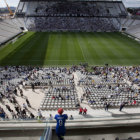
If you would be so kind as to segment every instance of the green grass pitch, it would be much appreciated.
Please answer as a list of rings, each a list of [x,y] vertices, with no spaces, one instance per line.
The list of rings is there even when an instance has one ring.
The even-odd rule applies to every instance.
[[[107,63],[110,65],[140,65],[140,44],[134,40],[120,33],[72,33],[66,32],[68,33],[63,33],[31,32],[27,32],[24,36],[20,37],[15,43],[11,43],[1,48],[0,49],[0,65],[38,65],[42,66],[53,65],[73,65],[87,62],[90,65],[103,65]]]

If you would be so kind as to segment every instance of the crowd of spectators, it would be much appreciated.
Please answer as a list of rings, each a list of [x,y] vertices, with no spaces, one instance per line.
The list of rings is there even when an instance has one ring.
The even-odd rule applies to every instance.
[[[37,118],[37,115],[30,111],[30,108],[32,108],[32,104],[29,101],[27,96],[24,96],[23,89],[26,90],[26,86],[30,86],[34,92],[37,86],[50,86],[50,87],[58,92],[67,92],[71,90],[72,92],[74,89],[74,85],[73,80],[74,78],[72,74],[74,68],[66,69],[68,68],[51,67],[47,68],[24,66],[6,66],[4,67],[0,67],[0,103],[4,105],[6,109],[5,109],[0,106],[0,117],[3,118],[9,118],[9,114],[14,119],[32,119]],[[23,105],[16,99],[20,96],[24,101]],[[54,88],[52,87],[56,84],[62,85],[62,88],[57,88],[59,87]],[[36,112],[38,110],[38,114],[42,114],[40,113],[42,112],[36,108]],[[66,84],[70,86],[69,88],[65,87]],[[46,80],[48,81],[44,84],[44,80]],[[8,113],[7,115],[6,110],[10,113]],[[12,104],[12,109],[10,105],[10,104]],[[43,80],[43,81],[39,81],[42,80]]]
[[[85,65],[81,65],[79,66],[73,66],[68,68],[64,67],[38,67],[14,66],[0,67],[0,102],[4,105],[7,110],[0,106],[0,118],[9,118],[6,112],[6,110],[11,114],[12,118],[20,118],[25,119],[27,118],[32,119],[38,117],[34,113],[29,111],[32,106],[28,98],[24,94],[23,89],[26,89],[29,85],[33,90],[36,90],[36,87],[42,87],[48,86],[50,90],[45,94],[51,96],[51,100],[56,100],[60,99],[60,102],[71,100],[71,101],[77,99],[76,95],[75,86],[79,86],[84,87],[84,93],[81,99],[81,103],[85,99],[88,101],[89,105],[100,104],[102,101],[102,106],[100,107],[105,107],[106,105],[116,107],[118,105],[123,105],[121,106],[128,105],[130,106],[135,105],[139,105],[140,97],[140,66],[128,66],[130,67],[120,66],[101,67],[95,66],[91,67],[90,73],[87,69]],[[75,79],[73,73],[77,73],[78,79],[79,82],[75,85],[74,79]],[[19,96],[25,100],[23,104],[19,103],[17,99]],[[77,100],[76,107],[80,107],[80,104]],[[89,95],[93,95],[96,93],[93,90],[97,92],[95,96],[92,96],[92,100]],[[43,84],[44,80],[46,80],[48,84]],[[33,83],[34,80],[40,83],[40,84]],[[14,106],[14,108],[9,105],[8,102]],[[123,97],[122,100],[118,97]],[[100,97],[97,100],[96,97]],[[39,115],[41,112],[39,109]],[[56,107],[59,106],[55,104]],[[120,106],[120,111],[122,109]],[[36,112],[38,109],[36,107]],[[94,106],[97,107],[99,106]],[[116,104],[117,101],[117,105]]]
[[[45,93],[45,97],[42,103],[40,108],[43,110],[58,110],[56,109],[62,107],[63,109],[72,110],[78,109],[79,105],[80,107],[79,103],[77,93],[74,86],[70,86],[68,87],[62,86],[64,87],[60,86],[62,87],[56,87],[50,88],[46,94]]]
[[[115,31],[119,31],[121,27],[120,16],[122,14],[126,16],[127,14],[125,8],[124,8],[122,3],[113,3],[109,2],[107,3],[101,2],[97,2],[89,1],[83,2],[79,1],[75,2],[56,2],[52,1],[54,2],[38,2],[37,4],[31,3],[30,4],[29,9],[26,14],[27,18],[26,23],[26,25],[29,30],[44,31],[75,31],[96,32],[107,32],[111,31],[111,32]],[[117,11],[116,9],[117,6]]]
[[[108,110],[109,107],[120,107],[120,112],[124,106],[136,106],[140,105],[140,93],[139,82],[138,82],[140,77],[139,74],[139,67],[103,67],[105,68],[97,67],[93,67],[93,68],[95,71],[96,76],[93,77],[90,75],[83,77],[80,78],[79,81],[78,85],[84,86],[83,91],[84,89],[84,93],[82,97],[81,98],[81,102],[85,99],[86,99],[89,105],[95,108],[101,108],[105,107],[105,110]]]
[[[27,97],[24,96],[22,88],[23,82],[26,78],[27,80],[29,76],[30,78],[30,71],[33,69],[29,67],[24,67],[20,66],[22,67],[0,67],[0,101],[6,108],[10,113],[13,119],[27,119],[25,118],[31,119],[35,118],[35,116],[31,111],[30,113],[29,108],[31,108],[31,105]],[[0,107],[0,114],[3,114],[4,118],[9,118],[2,107]],[[17,100],[17,97],[19,97],[20,96],[23,100],[24,98],[25,104],[24,102],[22,106]],[[8,102],[13,105],[12,109],[11,107],[8,103]],[[9,101],[6,101],[7,100]]]
[[[28,17],[27,24],[29,30],[44,31],[74,31],[81,32],[79,31],[92,32],[111,32],[118,31],[120,28],[120,22],[115,18],[108,18],[90,17],[92,18],[86,17],[51,17],[38,17],[32,18],[34,17]]]

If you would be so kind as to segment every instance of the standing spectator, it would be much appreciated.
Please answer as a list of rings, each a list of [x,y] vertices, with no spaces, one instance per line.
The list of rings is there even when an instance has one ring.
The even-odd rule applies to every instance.
[[[80,114],[82,114],[83,110],[82,106],[81,108],[80,106],[79,113]]]
[[[13,112],[12,111],[9,105],[6,105],[6,109],[7,108],[9,112]]]
[[[124,109],[125,103],[123,103],[125,102],[121,103],[119,111],[122,111],[123,107]]]
[[[13,91],[15,95],[17,95],[17,91],[16,87],[14,91]]]
[[[27,107],[25,103],[23,103],[23,109],[27,110]]]
[[[32,82],[31,86],[33,93],[35,91],[35,87],[33,83]]]
[[[105,102],[105,111],[108,111],[108,109],[110,105],[110,103]]]
[[[11,112],[13,120],[14,119],[18,118],[16,116],[16,115],[13,110]]]
[[[81,104],[82,103],[84,99],[83,100],[83,95],[80,100],[81,100]]]
[[[85,114],[86,116],[87,112],[87,109],[85,109],[87,108],[83,109],[83,114]]]
[[[16,105],[15,107],[15,111],[16,110],[18,114],[20,114],[20,110],[19,106]]]
[[[23,97],[23,91],[24,90],[20,89],[19,90],[21,97]]]
[[[13,98],[13,102],[14,104],[18,104],[18,103],[15,97],[11,97]]]
[[[23,116],[27,116],[26,115],[26,110],[24,108],[22,111]],[[25,118],[26,117],[24,117],[24,118]]]
[[[64,112],[62,108],[59,108],[58,110],[58,114],[56,115],[55,116],[54,120],[55,118],[57,122],[56,129],[56,133],[59,139],[60,140],[64,140],[65,130],[65,122],[68,118],[69,117],[65,114],[62,113]]]
[[[26,98],[26,102],[29,108],[30,107],[31,107],[29,100]]]

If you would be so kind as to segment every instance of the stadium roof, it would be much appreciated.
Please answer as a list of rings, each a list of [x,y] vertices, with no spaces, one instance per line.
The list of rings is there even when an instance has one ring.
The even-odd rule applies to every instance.
[[[140,0],[122,0],[125,6],[128,7],[140,7]],[[10,6],[15,6],[16,7],[17,6],[19,1],[26,1],[24,0],[12,0],[14,1],[8,0],[9,7]],[[4,0],[0,0],[0,7],[5,7],[6,6]],[[32,0],[25,0],[28,1],[34,1]],[[108,0],[103,0],[106,1],[110,1]],[[42,0],[37,0],[40,1]],[[99,1],[101,0],[96,0]],[[117,1],[119,0],[116,0]],[[114,1],[115,1],[115,0],[114,0]]]
[[[20,0],[21,2],[24,1],[22,2],[29,1],[112,1],[110,2],[115,1],[123,1],[121,0]]]

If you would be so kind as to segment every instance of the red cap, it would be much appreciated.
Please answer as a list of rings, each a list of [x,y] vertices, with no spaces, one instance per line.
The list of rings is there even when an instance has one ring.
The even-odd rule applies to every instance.
[[[63,108],[59,108],[58,111],[58,112],[61,116],[63,112]]]

